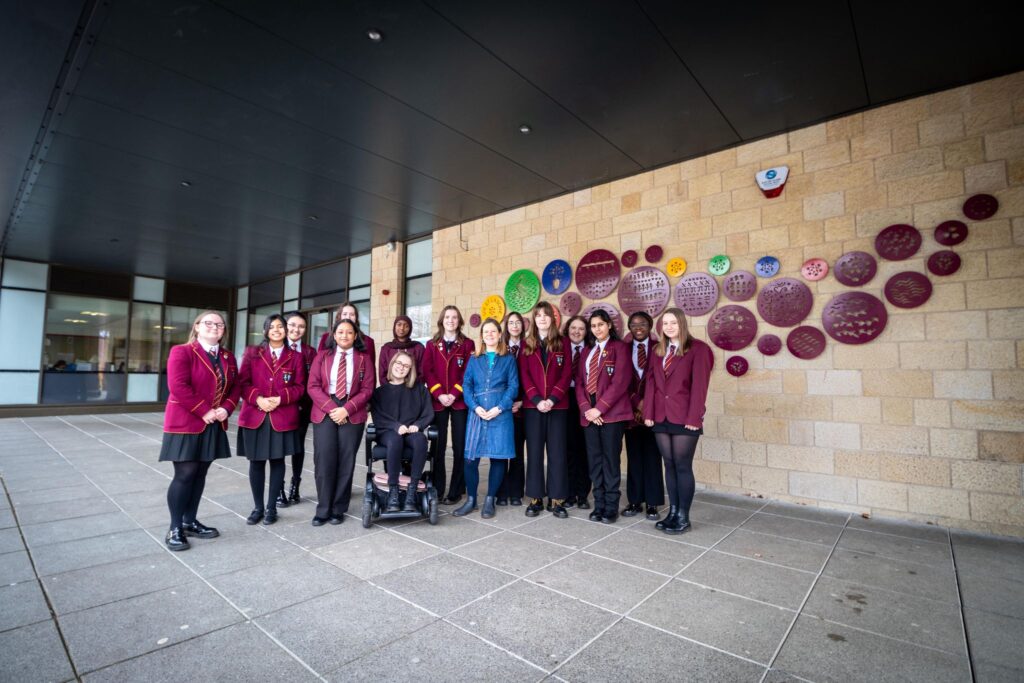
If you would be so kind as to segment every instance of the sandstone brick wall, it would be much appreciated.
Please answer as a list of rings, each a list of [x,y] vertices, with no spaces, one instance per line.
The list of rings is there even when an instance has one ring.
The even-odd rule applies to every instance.
[[[878,296],[889,275],[907,269],[926,272],[925,257],[938,249],[931,232],[940,221],[961,216],[961,203],[974,192],[991,192],[1001,201],[997,215],[985,222],[971,223],[968,241],[954,248],[964,259],[959,273],[945,278],[930,276],[935,290],[927,305],[906,311],[889,306],[889,326],[878,340],[860,347],[829,341],[825,354],[811,361],[800,361],[785,352],[765,358],[752,346],[740,352],[752,364],[748,374],[736,380],[721,370],[725,354],[718,349],[704,438],[695,466],[699,482],[711,488],[747,492],[835,508],[1024,535],[1022,472],[1024,451],[1024,72],[842,118],[502,213],[461,226],[457,226],[434,233],[433,307],[455,302],[468,317],[490,293],[502,293],[506,277],[519,267],[539,271],[553,258],[574,264],[593,247],[620,252],[658,244],[689,263],[688,272],[705,271],[711,256],[729,254],[735,269],[752,270],[757,258],[768,253],[782,260],[781,276],[797,277],[802,262],[816,256],[833,263],[846,250],[873,251],[873,237],[891,223],[912,223],[926,236],[921,252],[909,262],[880,262],[879,273],[865,289]],[[790,180],[780,198],[765,200],[753,182],[755,171],[784,163],[791,168]],[[391,266],[374,252],[374,335],[382,339],[392,310],[376,301]],[[846,289],[830,276],[811,286],[816,302],[808,323],[819,326],[822,307],[835,292]],[[705,316],[691,320],[696,335],[705,339]],[[786,334],[759,320],[759,333]]]

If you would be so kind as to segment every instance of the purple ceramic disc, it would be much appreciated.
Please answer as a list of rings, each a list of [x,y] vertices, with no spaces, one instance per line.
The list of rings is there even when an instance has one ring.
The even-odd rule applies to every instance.
[[[950,220],[942,223],[937,226],[934,231],[934,237],[937,242],[944,246],[954,246],[961,243],[967,238],[969,230],[967,226],[964,222],[957,220]]]
[[[816,358],[825,350],[826,338],[822,331],[812,326],[800,326],[790,332],[787,338],[787,347],[791,354],[798,358],[805,360]]]
[[[729,300],[739,302],[748,300],[756,294],[757,286],[757,279],[750,271],[738,270],[724,277],[721,284],[721,288],[722,292]]]
[[[572,317],[578,314],[582,306],[582,298],[577,292],[566,292],[561,298],[559,304],[559,308],[562,314],[566,317]]]
[[[758,339],[757,348],[763,355],[772,356],[778,353],[782,347],[782,342],[780,338],[773,334],[765,334]]]
[[[932,293],[932,284],[925,274],[909,271],[905,271],[894,275],[888,280],[884,288],[885,297],[893,305],[902,308],[914,308],[926,303]]]
[[[481,325],[481,317],[479,313],[475,313],[470,316],[469,323],[471,327],[476,328]]]
[[[618,290],[618,300],[620,309],[627,315],[631,315],[635,312],[644,311],[653,317],[659,315],[665,308],[670,300],[671,286],[667,275],[657,268],[652,266],[642,266],[630,271],[624,276]]]
[[[726,362],[726,368],[729,374],[736,377],[744,376],[749,368],[749,362],[742,356],[735,355],[728,358]]]
[[[887,312],[883,302],[873,295],[859,291],[841,293],[832,298],[824,308],[822,314],[822,322],[825,330],[834,340],[848,344],[861,344],[869,342],[878,337],[887,325]]]
[[[719,293],[718,283],[710,274],[697,272],[687,275],[680,279],[675,288],[675,302],[687,315],[694,316],[704,315],[712,310],[718,301]]]
[[[581,315],[588,321],[593,312],[599,309],[606,311],[611,319],[613,326],[621,338],[623,330],[622,320],[618,310],[613,306],[603,302],[599,302],[590,305],[582,311]]]
[[[617,256],[609,250],[603,249],[597,249],[589,252],[580,260],[575,273],[577,287],[583,295],[591,299],[600,299],[609,295],[616,287],[620,278],[620,265]]]
[[[757,320],[753,313],[744,307],[736,305],[728,305],[720,308],[710,317],[707,326],[708,338],[717,346],[725,350],[734,351],[744,348],[750,344],[756,336],[757,330]]]
[[[652,245],[645,250],[645,258],[648,263],[654,264],[661,260],[663,256],[663,250],[661,246],[657,245]]]
[[[861,251],[852,251],[844,254],[836,261],[833,272],[838,282],[846,286],[857,287],[865,285],[872,280],[877,271],[877,261],[871,254]]]
[[[949,250],[935,252],[928,258],[927,263],[928,270],[933,274],[939,276],[946,276],[951,275],[959,270],[961,263],[961,258],[956,252]]]
[[[637,264],[638,258],[638,253],[634,250],[628,250],[622,254],[621,261],[622,265],[626,267],[631,268]]]
[[[896,224],[886,228],[875,238],[875,249],[880,256],[888,260],[898,261],[907,259],[914,255],[921,246],[922,238],[920,231],[911,225],[903,224]]]
[[[986,220],[995,214],[999,206],[999,202],[994,196],[987,194],[977,194],[967,199],[963,206],[963,212],[965,216],[971,220],[977,221]]]
[[[758,294],[757,305],[758,311],[763,319],[770,324],[781,327],[790,327],[799,323],[805,319],[810,312],[813,305],[813,295],[806,284],[793,278],[782,278],[772,281],[765,285]]]

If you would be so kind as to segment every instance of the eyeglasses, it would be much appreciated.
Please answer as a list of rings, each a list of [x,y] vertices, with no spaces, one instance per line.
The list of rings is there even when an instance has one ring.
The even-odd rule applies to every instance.
[[[395,362],[394,365],[397,369],[397,367],[403,368],[408,370],[412,368],[413,366],[409,364],[402,362]]]
[[[207,328],[212,329],[223,329],[225,326],[225,324],[221,322],[203,321],[202,320],[202,324]]]

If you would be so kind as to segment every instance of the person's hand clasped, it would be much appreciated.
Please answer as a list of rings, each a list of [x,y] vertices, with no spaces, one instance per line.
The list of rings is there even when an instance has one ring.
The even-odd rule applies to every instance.
[[[337,407],[330,411],[329,416],[335,423],[339,425],[347,423],[348,417],[348,412],[342,407]]]
[[[643,421],[644,425],[647,427],[653,427],[654,425],[654,420],[648,419]]]
[[[212,409],[203,415],[202,420],[207,424],[211,424],[218,421],[216,409]]]
[[[475,414],[482,419],[489,420],[488,413],[485,409],[480,406],[476,406],[478,407],[474,410]]]
[[[404,435],[410,433],[410,429],[408,426],[402,425],[398,427],[397,432],[400,435]]]
[[[515,414],[519,412],[522,406],[522,401],[514,401],[512,405],[512,413]]]
[[[597,424],[603,424],[603,422],[598,422],[599,418],[600,420],[601,412],[596,408],[590,408],[584,413],[584,417],[590,422]]]
[[[455,400],[455,396],[451,394],[443,394],[438,397],[438,401],[445,407],[449,407],[453,404]]]
[[[420,431],[418,426],[416,425],[412,425],[407,427],[406,426],[407,432],[405,432],[411,434],[418,433]]]
[[[536,407],[540,412],[544,413],[548,413],[553,409],[554,403],[551,399],[546,399],[539,402]]]

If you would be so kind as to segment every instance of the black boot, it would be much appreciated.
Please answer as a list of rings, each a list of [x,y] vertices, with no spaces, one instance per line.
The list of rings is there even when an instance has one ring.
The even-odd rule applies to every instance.
[[[678,506],[671,505],[667,514],[666,517],[658,521],[655,525],[656,529],[665,531],[666,525],[672,524],[678,515]]]
[[[492,496],[486,496],[483,505],[481,513],[481,518],[493,518],[495,515],[496,498]]]
[[[291,477],[291,483],[288,495],[289,504],[298,504],[301,500],[299,489],[301,481],[301,477]]]
[[[278,515],[276,507],[268,507],[266,511],[262,521],[263,525],[268,526],[276,523],[278,519]]]
[[[671,521],[671,523],[667,522],[663,531],[667,534],[675,535],[680,534],[686,531],[690,528],[688,513],[680,510]]]
[[[419,508],[417,505],[416,486],[411,481],[407,490],[403,506],[401,511],[408,512],[418,512]]]
[[[452,513],[455,516],[464,516],[472,512],[477,509],[477,502],[475,496],[467,496],[466,502]]]
[[[168,530],[165,539],[165,543],[168,549],[175,551],[180,551],[189,549],[190,545],[187,540],[181,529],[177,527]]]
[[[386,512],[397,512],[401,510],[399,499],[399,486],[397,485],[389,485],[389,491],[386,506]]]
[[[286,508],[289,506],[289,500],[287,495],[283,486],[279,493],[275,502],[277,507]]]

